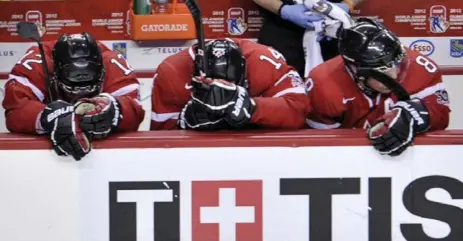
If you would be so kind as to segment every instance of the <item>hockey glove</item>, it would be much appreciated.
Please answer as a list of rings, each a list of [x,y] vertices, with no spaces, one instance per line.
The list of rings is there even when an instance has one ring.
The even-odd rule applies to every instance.
[[[51,103],[42,111],[40,118],[40,123],[42,127],[48,134],[48,136],[52,143],[54,151],[60,156],[72,156],[77,161],[78,161],[91,151],[91,143],[79,126],[79,121],[78,116],[75,115],[73,106],[66,102],[60,100]]]
[[[103,93],[91,99],[86,98],[79,100],[75,105],[75,114],[82,116],[81,118],[80,127],[93,138],[99,139],[104,138],[109,135],[112,131],[116,129],[119,124],[122,117],[120,110],[120,106],[118,102],[114,97],[107,93]]]
[[[235,85],[225,80],[200,77],[194,77],[191,82],[193,87],[191,96],[193,101],[207,107],[211,112],[215,112],[216,116],[223,116],[227,107],[234,105],[230,91],[227,89],[234,89]]]
[[[424,104],[418,99],[406,101],[400,101],[395,104],[390,111],[377,120],[368,131],[368,136],[374,148],[384,155],[397,156],[401,154],[408,146],[412,144],[414,137],[419,134],[426,131],[429,127],[430,120],[428,111]]]
[[[200,104],[209,109],[209,112],[214,113],[218,116],[223,116],[232,128],[242,128],[250,122],[253,113],[255,109],[255,103],[245,88],[221,79],[214,79],[205,78],[196,81],[202,81],[203,84],[207,84],[209,89],[200,93],[193,92],[192,97],[193,101]]]
[[[209,130],[213,130],[230,129],[228,124],[223,117],[217,115],[210,111],[202,105],[198,103],[194,102],[190,100],[184,107],[180,113],[179,118],[178,124],[181,129],[190,129],[207,131]]]

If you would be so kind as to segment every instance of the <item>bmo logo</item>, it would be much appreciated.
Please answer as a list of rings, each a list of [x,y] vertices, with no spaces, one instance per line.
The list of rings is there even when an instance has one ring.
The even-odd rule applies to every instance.
[[[417,40],[411,43],[409,47],[412,50],[420,52],[421,54],[425,56],[429,56],[432,55],[435,49],[435,48],[434,44],[430,41],[421,39],[422,40]]]

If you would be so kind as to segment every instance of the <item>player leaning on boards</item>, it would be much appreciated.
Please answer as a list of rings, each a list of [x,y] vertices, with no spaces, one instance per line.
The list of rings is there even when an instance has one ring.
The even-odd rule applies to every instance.
[[[5,87],[5,97],[2,103],[5,109],[6,125],[9,131],[16,133],[39,134],[47,134],[56,153],[61,156],[73,156],[75,160],[79,160],[91,150],[91,140],[103,138],[116,131],[136,131],[144,116],[144,111],[139,102],[139,83],[130,67],[123,56],[114,51],[110,50],[87,33],[63,35],[56,41],[44,42],[44,52],[51,75],[52,82],[48,83],[43,70],[39,47],[31,47],[12,69]],[[52,85],[52,94],[47,91],[48,84]],[[58,96],[51,100],[50,96]]]
[[[205,47],[205,54],[207,58],[207,70],[206,77],[199,77],[199,71],[201,63],[200,58],[196,58],[196,44],[190,48],[167,58],[160,64],[155,74],[152,95],[152,107],[151,130],[170,129],[190,129],[203,130],[238,129],[256,126],[267,128],[302,128],[305,124],[305,118],[311,108],[307,97],[305,85],[297,72],[287,65],[282,55],[274,49],[248,40],[230,39],[208,41]]]
[[[449,125],[449,101],[447,92],[442,81],[442,74],[437,65],[430,59],[414,51],[404,47],[394,33],[378,22],[367,19],[359,19],[352,28],[341,31],[339,38],[339,48],[341,55],[320,65],[313,70],[308,81],[309,96],[314,110],[309,116],[307,122],[310,127],[320,129],[347,128],[367,128],[369,138],[376,149],[382,154],[387,154],[393,156],[401,154],[412,142],[415,136],[426,131],[444,129]],[[382,72],[396,81],[410,94],[410,100],[398,100],[398,96],[383,84],[370,76],[361,74],[362,69]]]

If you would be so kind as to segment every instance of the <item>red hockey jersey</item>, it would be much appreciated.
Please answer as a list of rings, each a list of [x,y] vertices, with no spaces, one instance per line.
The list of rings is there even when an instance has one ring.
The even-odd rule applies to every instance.
[[[45,100],[47,99],[46,80],[43,72],[41,59],[38,47],[35,46],[30,48],[22,58],[20,58],[9,74],[7,82],[5,86],[5,97],[3,101],[3,106],[5,110],[6,126],[10,132],[25,133],[35,133],[42,134],[39,123],[39,115],[46,105]],[[101,43],[98,43],[102,53],[104,66],[106,71],[104,81],[102,87],[102,92],[109,93],[115,97],[120,103],[123,117],[117,130],[124,131],[136,131],[145,116],[139,99],[140,85],[133,71],[123,56],[117,52],[113,51],[109,49]],[[53,67],[52,50],[56,41],[44,42],[45,56],[51,74]]]
[[[392,94],[388,95],[377,95],[374,99],[364,95],[350,75],[347,73],[341,55],[320,65],[313,70],[308,81],[309,96],[313,107],[313,112],[309,114],[307,121],[308,125],[312,128],[322,129],[343,128],[367,128],[377,119],[390,109],[390,108],[397,100],[396,96]],[[431,60],[421,55],[417,52],[407,49],[409,65],[406,74],[402,80],[401,83],[408,92],[411,98],[418,98],[423,101],[430,113],[431,125],[430,130],[444,129],[448,126],[449,120],[449,103],[448,94],[442,81],[442,74],[436,64]]]
[[[247,40],[231,39],[239,45],[246,60],[247,70],[246,76],[249,83],[249,90],[250,94],[256,102],[256,109],[251,118],[251,122],[267,128],[303,128],[304,120],[310,109],[309,100],[306,95],[306,90],[303,82],[295,70],[287,65],[282,55],[272,48]],[[177,129],[177,121],[179,113],[187,102],[191,99],[190,83],[194,70],[194,59],[193,46],[183,51],[168,57],[160,64],[154,77],[152,96],[151,130],[172,129]]]

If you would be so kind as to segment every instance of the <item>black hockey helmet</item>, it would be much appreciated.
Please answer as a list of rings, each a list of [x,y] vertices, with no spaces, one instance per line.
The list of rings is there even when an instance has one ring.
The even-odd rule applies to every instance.
[[[101,51],[95,39],[88,33],[84,33],[67,35],[67,34],[61,35],[55,44],[53,51],[54,77],[61,95],[66,101],[72,102],[84,97],[91,97],[100,93],[105,71]]]
[[[246,60],[239,46],[231,39],[223,39],[219,40],[212,40],[206,43],[205,49],[204,53],[207,59],[207,65],[208,73],[205,73],[207,77],[212,78],[223,79],[240,86],[247,87],[246,72]],[[199,75],[199,65],[197,60],[195,66],[195,75]]]
[[[362,89],[367,92],[375,92],[364,83],[371,76],[366,76],[357,70],[366,69],[371,69],[385,73],[391,72],[391,70],[402,66],[403,63],[407,63],[405,50],[398,37],[381,23],[377,21],[366,18],[359,18],[351,28],[342,30],[338,42],[339,52],[345,62],[347,71],[357,82]],[[404,69],[399,70],[404,72]]]

